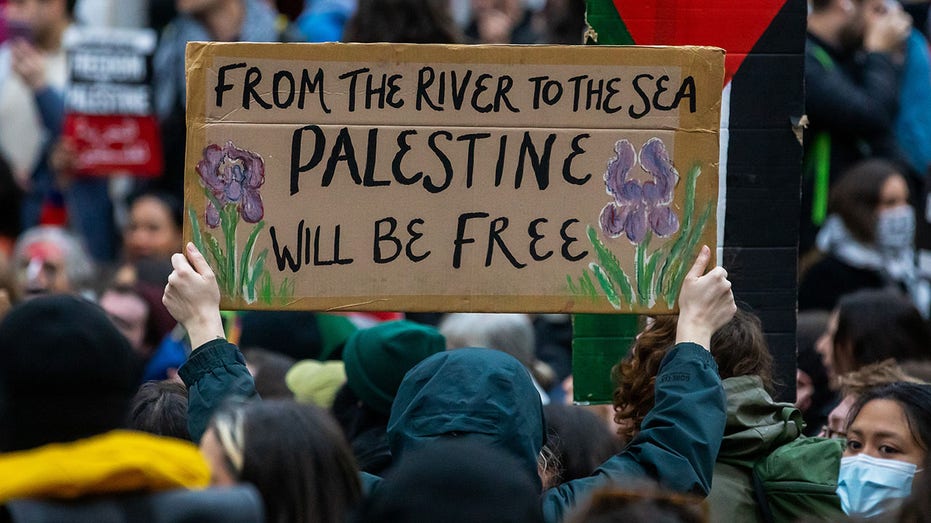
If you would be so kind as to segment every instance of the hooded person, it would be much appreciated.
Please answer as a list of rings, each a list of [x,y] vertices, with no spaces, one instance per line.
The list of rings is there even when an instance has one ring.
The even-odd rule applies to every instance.
[[[705,274],[712,252],[704,246],[686,276],[679,295],[680,310],[675,347],[663,358],[655,381],[655,408],[645,417],[639,434],[624,450],[608,459],[591,475],[542,492],[540,499],[545,522],[561,521],[594,491],[609,484],[649,478],[672,490],[707,495],[725,424],[725,400],[717,367],[709,351],[711,334],[732,318],[737,309],[725,269],[717,266]],[[413,451],[428,448],[452,438],[461,438],[502,450],[517,460],[528,474],[537,474],[537,460],[543,447],[545,432],[541,401],[527,370],[514,357],[487,349],[465,349],[432,355],[407,373],[394,400],[388,427],[388,439],[396,466],[401,466]],[[202,350],[211,366],[201,372],[198,380],[189,381],[191,413],[214,408],[223,401],[222,394],[205,394],[206,386],[213,390],[243,387],[247,393],[254,393],[238,349],[225,341],[219,314],[219,290],[215,276],[203,257],[190,242],[184,254],[175,254],[172,259],[175,269],[165,290],[164,302],[175,318],[187,329],[196,354]],[[367,493],[378,496],[381,478],[362,474]],[[535,476],[535,489],[541,489],[540,476]]]
[[[410,369],[431,355],[444,351],[446,346],[445,339],[436,328],[404,320],[382,323],[356,332],[347,340],[343,352],[343,359],[347,382],[336,394],[332,408],[334,416],[343,428],[361,470],[373,474],[378,474],[390,467],[393,461],[386,435],[386,431],[395,396],[405,376]]]
[[[401,523],[415,523],[423,521],[442,521],[446,523],[543,523],[541,507],[538,501],[539,489],[536,471],[527,471],[518,459],[503,449],[483,444],[473,438],[448,438],[433,445],[412,451],[406,459],[386,475],[383,486],[358,511],[354,523],[384,522]]]
[[[99,306],[73,295],[55,295],[35,298],[13,308],[0,324],[0,414],[7,422],[0,424],[0,521],[101,521],[105,513],[117,518],[106,521],[128,521],[140,517],[136,511],[141,504],[151,507],[147,521],[181,513],[207,499],[190,500],[185,489],[207,487],[210,473],[196,447],[187,442],[126,430],[130,405],[141,376],[141,366],[130,346]],[[246,495],[236,508],[244,518],[262,513],[256,497]],[[225,510],[215,511],[221,519],[228,515]],[[158,498],[164,493],[173,499]],[[74,504],[85,499],[89,504]]]

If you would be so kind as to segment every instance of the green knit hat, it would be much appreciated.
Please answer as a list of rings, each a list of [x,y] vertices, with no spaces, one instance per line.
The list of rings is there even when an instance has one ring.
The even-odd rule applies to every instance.
[[[347,383],[353,393],[368,406],[386,415],[390,414],[391,406],[401,382],[408,371],[421,361],[431,355],[445,350],[445,339],[435,328],[408,321],[403,320],[383,323],[354,333],[347,341],[343,353]]]

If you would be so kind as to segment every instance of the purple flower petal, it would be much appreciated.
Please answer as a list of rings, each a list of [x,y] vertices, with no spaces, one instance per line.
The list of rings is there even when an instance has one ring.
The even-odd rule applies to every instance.
[[[632,144],[628,140],[624,139],[616,142],[615,147],[616,156],[609,161],[604,177],[608,194],[618,197],[630,171],[636,160],[636,152]]]
[[[230,158],[241,164],[244,174],[244,178],[242,182],[244,186],[252,189],[256,189],[264,183],[264,162],[260,155],[253,152],[236,147],[232,142],[228,142],[226,146],[227,153]]]
[[[216,228],[220,223],[220,217],[218,209],[212,204],[214,203],[208,201],[205,214],[205,218],[207,225],[211,228]]]
[[[629,209],[627,206],[621,206],[614,202],[609,202],[603,209],[600,215],[600,223],[603,232],[613,238],[620,236],[624,231],[624,223],[626,222]]]
[[[669,206],[659,206],[651,210],[649,214],[649,222],[651,228],[658,237],[666,237],[678,231],[679,227],[679,221],[675,212]]]
[[[635,181],[629,181],[621,186],[620,190],[616,196],[616,200],[620,203],[635,204],[640,204],[643,195],[641,185]]]
[[[644,182],[642,189],[642,198],[645,203],[652,206],[664,204],[662,203],[663,196],[660,189],[655,182]]]
[[[215,195],[224,193],[225,184],[220,180],[218,170],[222,161],[225,156],[223,149],[219,146],[215,144],[211,144],[204,149],[203,154],[203,159],[197,164],[195,169],[198,174],[203,185],[211,190]]]
[[[234,202],[240,215],[246,222],[256,223],[264,217],[264,209],[258,189],[264,184],[264,161],[258,154],[235,146],[231,140],[223,146],[212,144],[204,148],[203,157],[196,167],[202,183],[213,195],[221,207]],[[212,203],[208,203],[206,219],[209,226],[216,227],[220,222],[219,210]]]
[[[624,228],[628,238],[632,243],[637,244],[643,241],[647,230],[647,222],[646,209],[642,207],[637,207],[630,209],[627,218]]]
[[[260,194],[257,190],[246,189],[239,209],[243,220],[249,223],[256,223],[262,219],[264,215],[264,209]]]
[[[660,138],[651,138],[640,150],[640,163],[643,169],[654,176],[659,198],[655,198],[656,203],[667,204],[671,202],[673,194],[673,190],[679,179],[677,171],[673,165],[663,142]]]
[[[243,176],[241,167],[237,166],[231,166],[229,169],[229,182],[225,189],[225,197],[232,202],[238,202],[242,197],[243,193],[242,180]]]

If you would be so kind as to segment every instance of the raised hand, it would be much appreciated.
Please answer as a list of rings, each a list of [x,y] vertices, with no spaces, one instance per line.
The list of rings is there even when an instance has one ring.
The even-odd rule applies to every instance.
[[[901,51],[905,41],[910,33],[912,26],[912,19],[896,1],[883,3],[879,9],[868,11],[865,16],[865,23],[863,47],[868,51],[890,53]]]
[[[714,268],[705,275],[705,271],[711,258],[711,252],[707,246],[703,246],[694,263],[684,279],[679,296],[679,317],[677,327],[677,342],[694,342],[708,349],[712,334],[733,317],[737,309],[726,270],[719,266]]]
[[[175,252],[171,259],[174,271],[169,276],[162,300],[169,312],[187,331],[194,349],[211,340],[225,337],[219,310],[220,292],[214,273],[203,256],[192,243],[187,243],[184,254]]]

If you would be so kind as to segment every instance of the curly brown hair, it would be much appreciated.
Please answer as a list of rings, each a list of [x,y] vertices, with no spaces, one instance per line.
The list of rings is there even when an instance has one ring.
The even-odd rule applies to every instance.
[[[629,441],[638,433],[643,420],[654,404],[654,389],[656,377],[662,360],[675,344],[678,316],[657,316],[640,335],[625,358],[612,368],[612,378],[615,384],[613,403],[615,411],[615,422],[619,425],[618,434]],[[711,352],[717,364],[721,379],[745,375],[756,375],[760,377],[766,390],[772,392],[772,358],[764,337],[760,321],[753,313],[738,310],[733,319],[715,332],[711,339]]]

